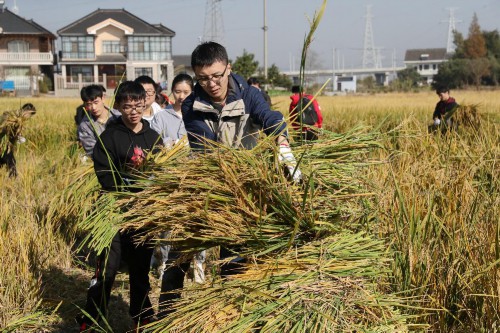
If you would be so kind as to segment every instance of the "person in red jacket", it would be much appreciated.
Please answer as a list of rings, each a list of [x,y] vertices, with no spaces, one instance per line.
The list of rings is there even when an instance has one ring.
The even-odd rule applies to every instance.
[[[442,120],[447,120],[447,125],[452,127],[452,119],[448,117],[447,113],[453,111],[459,105],[454,98],[450,96],[450,90],[446,87],[439,87],[436,89],[436,93],[439,97],[439,101],[436,105],[433,115],[434,125],[440,125]]]
[[[291,102],[289,107],[290,117],[292,121],[292,128],[298,132],[303,141],[312,141],[317,140],[319,131],[322,127],[323,119],[320,106],[315,98],[311,95],[303,92],[300,86],[292,86],[292,95],[290,96]],[[307,100],[312,101],[309,108],[305,107],[309,104]],[[302,114],[302,120],[299,116],[299,113]],[[300,102],[302,98],[302,104]]]

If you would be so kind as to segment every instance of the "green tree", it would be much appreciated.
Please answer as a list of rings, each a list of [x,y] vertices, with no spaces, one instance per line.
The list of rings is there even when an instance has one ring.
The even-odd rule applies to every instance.
[[[443,86],[447,86],[452,89],[457,88],[461,88],[465,86],[469,83],[470,73],[470,67],[469,65],[470,59],[450,59],[449,61],[442,63],[439,67],[438,73],[434,76],[433,81],[433,87]]]
[[[254,54],[248,53],[245,49],[242,56],[236,58],[236,59],[232,64],[232,70],[236,73],[242,76],[247,79],[253,75],[256,71],[259,63],[254,58]]]
[[[418,85],[422,80],[422,78],[418,72],[415,68],[406,68],[398,72],[397,75],[398,80],[405,86],[415,87],[419,86]]]
[[[459,31],[455,31],[453,32],[454,38],[454,43],[456,47],[455,50],[455,54],[454,52],[453,58],[457,59],[458,58],[463,59],[466,57],[465,54],[465,41],[462,33],[458,32]]]
[[[272,64],[268,69],[268,82],[272,85],[278,87],[282,87],[290,90],[293,84],[290,78],[284,74],[281,74],[279,68],[274,64]]]

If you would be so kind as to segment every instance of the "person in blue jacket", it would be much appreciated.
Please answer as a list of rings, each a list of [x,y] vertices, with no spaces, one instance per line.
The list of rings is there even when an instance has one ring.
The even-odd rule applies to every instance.
[[[213,42],[206,42],[197,46],[192,53],[191,65],[195,74],[196,85],[192,94],[184,100],[182,107],[183,119],[192,151],[199,152],[208,151],[213,148],[211,142],[216,142],[238,149],[251,149],[257,144],[260,131],[276,137],[276,142],[279,147],[279,160],[286,165],[295,182],[299,182],[302,176],[289,145],[286,129],[287,125],[281,112],[271,110],[259,89],[250,88],[244,78],[232,72],[226,49],[220,44]],[[221,266],[221,276],[225,276],[238,271],[245,259],[240,257],[236,247],[221,248],[221,258],[235,257],[231,262]]]

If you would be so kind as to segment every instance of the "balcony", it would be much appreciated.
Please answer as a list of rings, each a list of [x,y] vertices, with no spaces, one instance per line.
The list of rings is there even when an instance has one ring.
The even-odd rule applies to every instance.
[[[53,65],[53,54],[48,52],[15,52],[17,53],[11,52],[0,52],[0,65]]]

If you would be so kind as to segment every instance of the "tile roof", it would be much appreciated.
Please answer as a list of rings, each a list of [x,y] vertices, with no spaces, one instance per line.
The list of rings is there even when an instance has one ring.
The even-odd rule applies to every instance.
[[[446,48],[428,48],[424,49],[410,49],[406,51],[404,62],[413,61],[436,61],[449,59],[450,55],[446,53]]]
[[[154,25],[150,24],[129,12],[124,9],[97,9],[97,10],[70,24],[58,30],[57,33],[62,36],[66,35],[87,35],[87,28],[93,26],[110,18],[134,29],[134,35],[146,35],[150,36],[154,35],[163,36],[168,36],[172,37],[175,36],[175,32],[160,24]]]
[[[56,39],[55,35],[32,20],[28,20],[23,18],[12,12],[8,8],[0,9],[0,27],[3,34],[25,34],[44,35]]]

